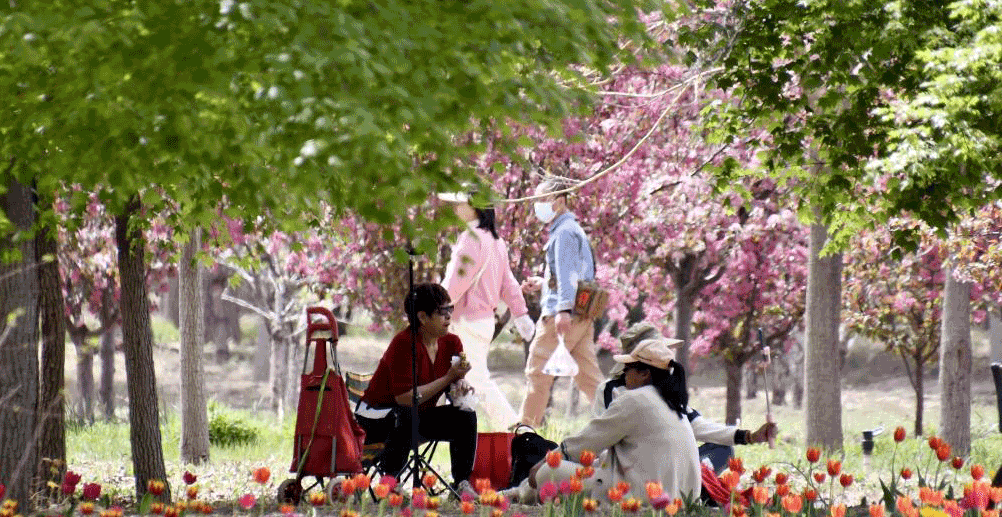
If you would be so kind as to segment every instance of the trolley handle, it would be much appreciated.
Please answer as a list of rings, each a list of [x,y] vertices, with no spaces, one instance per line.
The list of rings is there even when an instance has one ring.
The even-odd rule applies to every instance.
[[[332,341],[337,341],[339,332],[336,318],[330,310],[326,308],[316,306],[306,308],[307,316],[307,340],[319,338],[325,338]],[[320,316],[316,320],[314,316]],[[314,336],[315,333],[319,335]]]

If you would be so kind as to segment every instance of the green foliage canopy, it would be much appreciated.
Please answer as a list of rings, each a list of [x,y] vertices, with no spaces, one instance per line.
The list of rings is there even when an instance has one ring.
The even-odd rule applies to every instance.
[[[11,1],[12,10],[0,14],[0,98],[7,112],[0,120],[0,155],[19,159],[18,178],[48,190],[67,183],[83,185],[83,192],[104,184],[103,200],[115,214],[133,193],[142,193],[144,206],[155,208],[166,198],[179,204],[178,227],[210,223],[223,199],[229,216],[250,220],[265,213],[290,229],[311,218],[320,200],[383,224],[400,220],[407,208],[424,200],[430,190],[455,187],[475,174],[459,160],[480,148],[474,139],[456,139],[488,121],[527,120],[552,124],[585,103],[587,91],[581,70],[602,71],[630,54],[619,51],[624,38],[643,45],[647,38],[640,11],[651,3],[622,0],[403,1],[201,0],[60,0],[33,2]]]

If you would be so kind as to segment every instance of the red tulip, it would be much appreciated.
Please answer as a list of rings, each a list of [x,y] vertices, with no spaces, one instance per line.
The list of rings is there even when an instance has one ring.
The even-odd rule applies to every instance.
[[[906,468],[902,468],[900,475],[902,479],[909,480],[912,476],[912,472],[910,469]]]
[[[958,470],[963,467],[964,462],[963,458],[959,457],[960,456],[956,456],[952,459],[951,464],[951,466],[956,470]]]
[[[829,459],[827,462],[827,471],[829,475],[833,477],[841,473],[841,463],[839,460],[835,460]]]
[[[844,487],[849,487],[853,482],[853,476],[849,474],[842,474],[839,479],[840,484]]]
[[[778,472],[775,477],[775,481],[777,485],[782,485],[787,483],[788,479],[788,475],[784,472]]]
[[[183,476],[183,480],[186,485],[190,485],[195,484],[197,480],[197,476],[189,471],[186,471]]]
[[[973,464],[970,469],[971,475],[975,481],[979,480],[983,477],[984,473],[984,469],[981,465],[977,464]]]
[[[818,484],[822,483],[825,479],[826,477],[824,473],[822,472],[817,472],[813,474],[814,479]]]
[[[820,450],[816,447],[811,447],[807,449],[806,456],[807,459],[810,463],[814,463],[818,461],[820,457]]]
[[[906,434],[904,427],[898,426],[895,430],[893,435],[895,442],[901,442],[905,440]]]
[[[936,449],[936,455],[940,462],[945,461],[950,458],[951,449],[949,444],[945,442],[940,441],[938,446]]]

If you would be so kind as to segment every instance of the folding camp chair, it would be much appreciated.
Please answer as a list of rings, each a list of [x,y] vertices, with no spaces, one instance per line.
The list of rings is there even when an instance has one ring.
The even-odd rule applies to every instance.
[[[372,378],[372,374],[344,371],[344,378],[351,406],[355,411],[359,411],[361,398]],[[380,457],[385,447],[385,442],[372,440],[367,436],[363,448],[361,461],[366,473],[371,476],[378,472],[378,465]],[[431,440],[424,443],[419,453],[421,457],[430,460],[434,455],[439,441]],[[411,470],[404,470],[398,483],[403,486],[410,480]],[[445,488],[428,490],[430,495],[437,495],[445,490]],[[370,495],[375,498],[374,494],[370,486]]]

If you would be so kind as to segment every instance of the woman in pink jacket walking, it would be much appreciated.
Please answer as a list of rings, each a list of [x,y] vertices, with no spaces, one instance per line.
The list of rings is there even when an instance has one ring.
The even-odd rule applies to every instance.
[[[517,330],[526,341],[531,340],[535,326],[529,316],[521,289],[511,270],[507,244],[497,233],[494,208],[477,208],[470,205],[468,194],[438,194],[440,199],[451,204],[457,216],[467,224],[453,247],[442,284],[446,288],[455,307],[450,331],[459,336],[472,369],[465,378],[474,387],[478,400],[478,420],[486,423],[488,430],[504,430],[518,421],[518,416],[496,382],[491,379],[487,364],[487,357],[495,326],[495,311],[502,300],[509,308]]]

